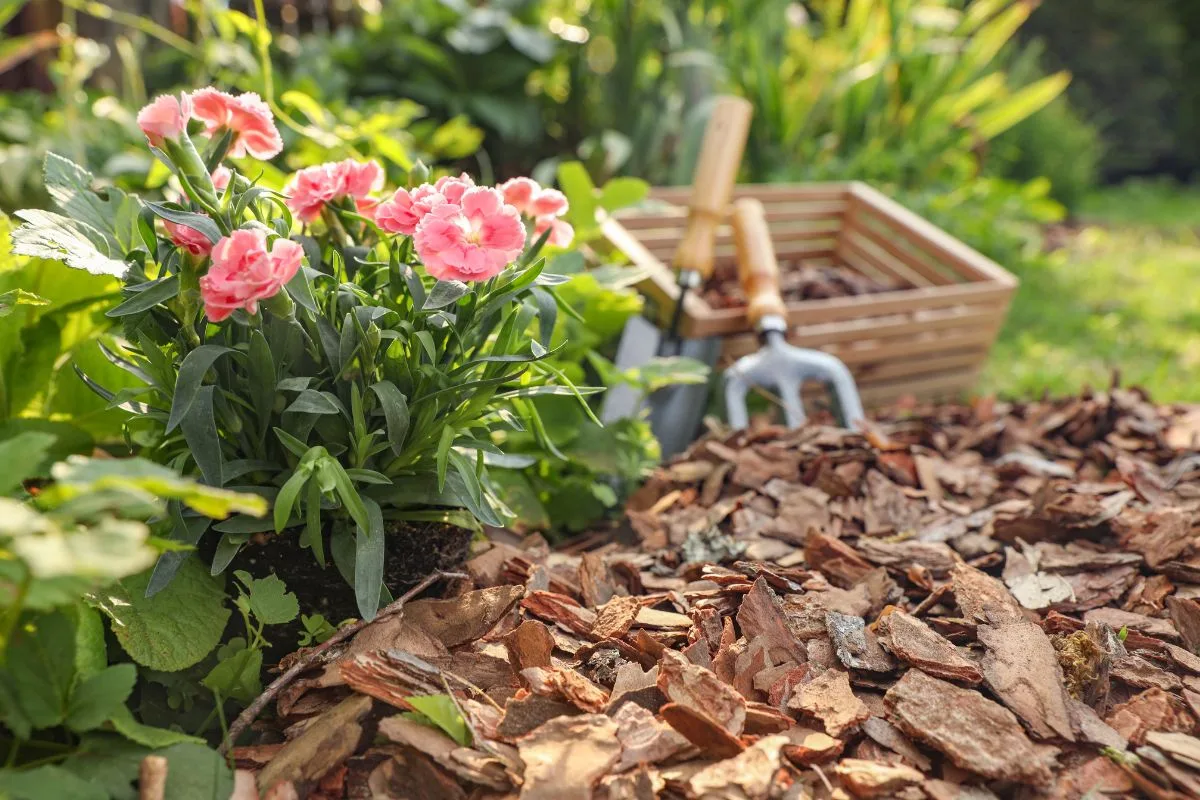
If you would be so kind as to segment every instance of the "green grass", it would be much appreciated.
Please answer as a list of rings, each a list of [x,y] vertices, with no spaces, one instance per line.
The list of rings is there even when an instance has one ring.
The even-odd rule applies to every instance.
[[[981,388],[1006,396],[1031,397],[1046,391],[1071,394],[1088,385],[1099,389],[1108,385],[1113,370],[1119,370],[1123,386],[1142,385],[1159,402],[1200,402],[1200,189],[1160,182],[1139,182],[1097,192],[1080,210],[1083,226],[1064,248],[1020,270],[1021,286],[1004,329],[987,368]]]

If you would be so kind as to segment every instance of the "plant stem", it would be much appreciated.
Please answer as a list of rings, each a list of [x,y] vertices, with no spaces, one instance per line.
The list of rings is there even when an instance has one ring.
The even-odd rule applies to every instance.
[[[199,60],[203,58],[203,53],[191,42],[147,18],[116,9],[96,0],[62,0],[62,5],[99,19],[108,20],[127,27],[132,28],[173,47],[193,58]]]

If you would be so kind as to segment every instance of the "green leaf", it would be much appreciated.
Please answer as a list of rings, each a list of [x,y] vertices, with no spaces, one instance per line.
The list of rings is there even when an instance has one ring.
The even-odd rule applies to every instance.
[[[219,242],[222,237],[221,231],[213,220],[206,215],[175,208],[159,203],[147,202],[146,206],[158,216],[171,222],[191,228],[207,238],[213,244]]]
[[[215,386],[207,385],[200,388],[189,411],[181,420],[180,429],[206,484],[217,487],[224,485],[224,460],[221,447],[221,441],[216,424],[214,402]]]
[[[421,310],[432,310],[451,305],[471,291],[471,287],[465,283],[457,281],[442,281],[438,280],[424,301]]]
[[[341,405],[335,396],[329,393],[305,388],[290,405],[285,409],[285,413],[307,413],[321,415],[337,414],[341,413]]]
[[[231,796],[234,784],[233,774],[225,760],[215,751],[204,745],[189,743],[180,743],[167,748],[157,753],[167,759],[168,765],[166,788],[163,796],[172,800],[222,800]]]
[[[288,592],[284,583],[278,576],[273,574],[261,579],[254,579],[248,572],[236,571],[235,576],[246,589],[251,613],[261,622],[268,625],[285,624],[295,619],[299,613],[298,601],[294,593]]]
[[[972,126],[982,140],[987,141],[1001,134],[1043,108],[1064,92],[1071,81],[1071,76],[1068,72],[1062,71],[1041,79],[1017,91],[1007,98],[975,115]]]
[[[258,517],[265,515],[268,502],[260,495],[217,488],[181,476],[169,468],[141,458],[96,459],[73,456],[62,463],[56,464],[50,473],[58,484],[83,493],[109,488],[132,488],[164,499],[177,500],[195,511],[208,517],[220,519],[236,512]]]
[[[66,717],[72,686],[76,676],[75,661],[75,631],[73,623],[66,613],[61,611],[29,618],[13,634],[7,648],[5,665],[0,675],[13,690],[19,707],[33,729],[51,728],[61,724]]]
[[[0,770],[0,795],[8,800],[89,800],[110,800],[110,795],[101,785],[81,778],[61,766],[44,765],[30,770],[18,770],[6,769]]]
[[[70,218],[100,233],[103,237],[110,255],[123,255],[134,248],[134,244],[139,238],[137,226],[138,203],[116,188],[108,187],[103,196],[92,190],[93,176],[85,169],[67,159],[49,152],[44,163],[44,181],[48,192],[58,208]]]
[[[383,380],[372,385],[371,389],[378,397],[385,419],[389,444],[394,455],[400,456],[410,424],[410,415],[406,397],[391,381]]]
[[[124,579],[113,586],[93,594],[89,601],[110,619],[113,632],[124,649],[138,663],[153,669],[169,672],[181,670],[200,662],[218,643],[231,613],[224,603],[225,597],[222,581],[210,575],[197,558],[190,558],[183,563],[172,581],[151,599],[145,596],[150,573],[144,573]]]
[[[144,311],[166,302],[177,296],[179,291],[179,279],[177,275],[170,275],[152,282],[140,285],[138,292],[107,312],[106,316],[114,318],[130,315]]]
[[[570,203],[567,219],[581,233],[595,227],[596,212],[598,207],[596,197],[596,188],[585,166],[577,160],[560,164],[557,171],[558,183]]]
[[[610,180],[604,185],[598,202],[601,208],[610,213],[618,209],[638,204],[646,197],[649,191],[649,184],[641,179],[629,177],[619,177]]]
[[[81,680],[86,679],[103,671],[107,665],[107,647],[105,641],[105,627],[101,617],[96,610],[78,601],[70,610],[75,616],[75,635],[76,649],[75,658],[77,679]]]
[[[281,488],[274,502],[273,519],[276,533],[282,532],[291,517],[292,511],[301,492],[310,478],[310,470],[297,468]]]
[[[543,385],[539,386],[528,386],[495,395],[497,399],[508,399],[538,396],[561,396],[566,395],[579,396],[596,394],[605,390],[600,387],[571,387],[555,385]]]
[[[409,696],[404,699],[422,715],[462,746],[469,747],[472,741],[470,730],[454,702],[452,698],[444,694],[421,696]]]
[[[55,437],[49,433],[33,432],[25,432],[5,441],[0,441],[0,495],[10,495],[20,488],[23,480],[37,475],[38,469],[55,443]]]
[[[358,528],[355,539],[356,544],[355,557],[354,586],[357,605],[362,619],[369,621],[374,618],[379,606],[383,584],[385,561],[385,532],[381,508],[376,502],[365,497],[363,501],[370,524],[368,529]]]
[[[329,465],[333,475],[334,485],[337,494],[347,512],[359,527],[366,529],[370,527],[370,521],[362,497],[354,486],[349,476],[339,462],[331,459]]]
[[[443,491],[445,486],[449,452],[456,436],[456,430],[451,425],[446,425],[441,432],[438,447],[436,453],[436,463],[438,486],[438,491]]]
[[[102,786],[112,800],[137,800],[139,794],[133,785],[138,778],[141,761],[149,752],[148,748],[113,734],[94,733],[83,738],[78,748],[61,763],[61,767],[84,780]]]
[[[14,212],[25,223],[12,232],[12,254],[58,261],[74,269],[84,270],[92,274],[122,277],[129,267],[125,261],[113,257],[107,249],[103,250],[103,236],[83,223],[53,212],[31,209]]]
[[[19,288],[0,293],[0,318],[7,317],[15,310],[18,305],[44,306],[50,304],[49,300]]]
[[[157,749],[184,742],[204,744],[204,740],[193,736],[175,731],[142,724],[135,719],[127,706],[122,706],[110,720],[114,730],[130,741],[153,749]]]
[[[112,665],[85,680],[72,691],[65,721],[68,728],[78,733],[94,730],[108,720],[125,701],[132,691],[137,678],[136,668],[131,663]]]
[[[203,345],[189,352],[181,363],[174,390],[171,410],[165,433],[169,433],[177,427],[194,402],[199,392],[206,374],[216,361],[226,354],[234,351],[229,348],[217,345]]]
[[[245,641],[239,639],[242,648],[222,648],[226,653],[201,681],[201,684],[222,699],[232,699],[243,704],[249,704],[262,692],[261,673],[263,662],[262,649],[245,647]]]

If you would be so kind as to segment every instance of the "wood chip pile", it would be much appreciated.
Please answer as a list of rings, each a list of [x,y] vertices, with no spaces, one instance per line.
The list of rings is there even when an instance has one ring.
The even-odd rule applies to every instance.
[[[570,800],[833,798],[1200,798],[1200,455],[1200,413],[1156,406],[1135,391],[1118,390],[1063,401],[912,409],[875,420],[864,435],[815,426],[792,432],[774,428],[703,440],[652,478],[629,504],[628,525],[640,543],[553,551],[537,536],[516,545],[497,543],[468,562],[469,578],[370,627],[289,686],[276,701],[276,717],[255,726],[263,743],[233,751],[240,767],[255,772],[260,790],[273,797]],[[450,694],[441,727],[416,718],[408,698]]]

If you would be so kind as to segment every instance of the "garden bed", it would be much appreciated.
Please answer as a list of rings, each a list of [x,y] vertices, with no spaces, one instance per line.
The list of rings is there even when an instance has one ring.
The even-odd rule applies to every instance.
[[[444,599],[421,599],[367,627],[350,643],[328,648],[278,694],[274,718],[256,723],[260,743],[233,750],[239,767],[256,773],[261,790],[282,783],[309,797],[744,798],[831,796],[944,798],[1038,795],[1077,798],[1090,790],[1164,797],[1195,796],[1200,785],[1200,654],[1200,551],[1196,546],[1199,417],[1194,410],[1154,406],[1136,391],[1115,391],[1060,401],[901,410],[881,416],[861,435],[813,425],[795,432],[771,428],[707,438],[657,473],[629,505],[627,528],[552,551],[540,537],[492,545],[467,562],[466,576],[443,584]]]

